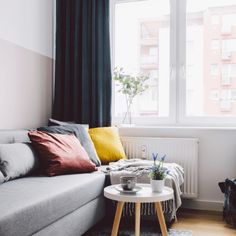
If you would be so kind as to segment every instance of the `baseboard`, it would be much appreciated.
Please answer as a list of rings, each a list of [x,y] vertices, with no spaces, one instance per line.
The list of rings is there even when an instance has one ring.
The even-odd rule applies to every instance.
[[[221,212],[223,209],[223,202],[219,201],[213,201],[201,200],[195,199],[197,200],[191,199],[182,199],[182,208],[192,209],[201,210],[213,211],[217,211]]]

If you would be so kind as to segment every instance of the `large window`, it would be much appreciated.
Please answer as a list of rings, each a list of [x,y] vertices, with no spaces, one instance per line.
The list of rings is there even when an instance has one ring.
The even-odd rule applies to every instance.
[[[132,104],[130,112],[133,118],[132,123],[147,125],[163,124],[222,125],[229,125],[236,124],[236,105],[235,101],[236,79],[236,0],[150,0],[113,0],[111,9],[112,23],[112,34],[113,68],[123,68],[126,74],[147,76],[147,90],[140,95],[136,96]],[[113,123],[119,123],[126,112],[126,98],[120,91],[120,86],[114,82]]]
[[[169,117],[169,94],[170,90],[169,83],[170,26],[170,7],[168,1],[164,1],[154,0],[147,0],[145,1],[117,2],[115,6],[114,39],[115,46],[114,59],[115,68],[123,68],[126,73],[132,75],[141,75],[146,76],[149,78],[146,83],[149,87],[144,93],[139,96],[135,97],[131,107],[131,112],[135,122],[142,121],[142,118],[146,118]],[[119,86],[115,86],[115,96],[114,117],[123,117],[126,112],[126,105],[125,96],[121,93],[119,93]]]

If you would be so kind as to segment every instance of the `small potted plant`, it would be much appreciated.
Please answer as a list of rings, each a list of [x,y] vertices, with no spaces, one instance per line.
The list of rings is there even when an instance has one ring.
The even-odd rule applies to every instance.
[[[163,165],[166,155],[163,156],[157,164],[158,153],[156,154],[153,153],[152,155],[154,163],[150,170],[149,176],[150,178],[151,187],[153,192],[162,192],[164,188],[164,183],[166,175],[167,177],[168,171]]]

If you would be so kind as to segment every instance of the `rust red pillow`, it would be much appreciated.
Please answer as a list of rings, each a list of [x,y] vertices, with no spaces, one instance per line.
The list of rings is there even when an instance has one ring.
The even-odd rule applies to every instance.
[[[88,155],[84,149],[81,145],[78,139],[72,134],[56,134],[39,131],[30,131],[28,134],[30,139],[32,143],[39,155],[39,159],[40,159],[47,175],[52,176],[64,174],[75,173],[80,173],[91,172],[97,170],[97,169],[94,163],[90,161]]]

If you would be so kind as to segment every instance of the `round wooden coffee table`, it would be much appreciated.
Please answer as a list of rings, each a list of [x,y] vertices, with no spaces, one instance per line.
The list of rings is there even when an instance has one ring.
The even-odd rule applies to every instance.
[[[111,235],[116,236],[118,232],[120,221],[121,216],[123,208],[125,202],[131,202],[135,203],[135,236],[140,236],[140,211],[141,203],[148,203],[152,202],[155,203],[156,211],[157,211],[157,215],[160,225],[162,236],[168,236],[167,230],[163,213],[161,203],[163,201],[165,201],[173,198],[173,189],[172,189],[168,187],[164,187],[164,189],[162,193],[153,193],[150,184],[136,184],[141,187],[143,188],[138,192],[134,194],[121,193],[117,190],[116,189],[116,185],[112,185],[105,188],[104,189],[104,196],[109,199],[117,201],[117,207],[114,221]]]

